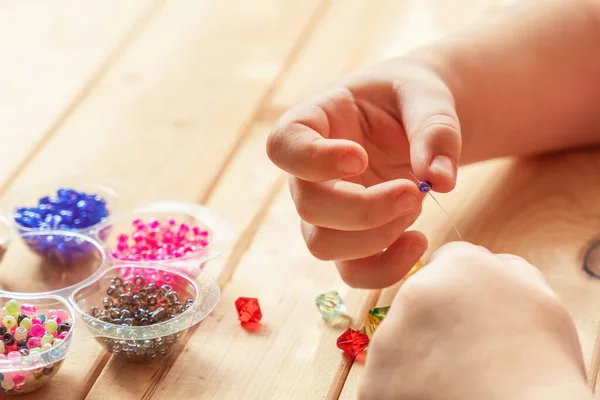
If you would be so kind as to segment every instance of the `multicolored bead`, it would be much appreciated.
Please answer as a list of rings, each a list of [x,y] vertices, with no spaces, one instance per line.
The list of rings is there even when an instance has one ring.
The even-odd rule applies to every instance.
[[[258,301],[258,299],[254,298],[240,297],[235,301],[235,305],[237,310],[238,316],[239,321],[243,323],[251,322],[252,323],[256,323],[260,322],[262,318],[262,313]]]
[[[5,316],[0,323],[0,333],[1,337],[0,348],[0,358],[5,357],[15,359],[28,356],[33,353],[43,352],[61,343],[65,336],[60,337],[57,327],[66,324],[70,326],[71,316],[64,310],[51,310],[47,313],[52,315],[43,325],[35,306],[28,304],[21,306],[19,302],[13,299],[7,302],[5,306],[11,314]],[[33,370],[12,372],[9,379],[14,381],[17,392],[26,382],[28,374],[33,376]],[[62,318],[62,322],[58,325],[58,321]],[[11,315],[16,313],[17,317]]]
[[[365,349],[366,349],[369,343],[369,338],[366,334],[361,331],[352,328],[348,328],[337,340],[337,347],[342,350],[353,358],[354,358],[359,354]]]
[[[337,291],[330,291],[319,295],[316,299],[316,305],[319,311],[324,319],[329,319],[341,316],[346,312],[347,308],[345,304],[340,296]]]

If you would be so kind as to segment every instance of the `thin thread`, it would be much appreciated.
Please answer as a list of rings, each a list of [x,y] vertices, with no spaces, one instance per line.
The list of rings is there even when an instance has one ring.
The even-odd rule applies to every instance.
[[[441,204],[433,195],[429,190],[427,193],[435,202],[446,216],[451,224],[457,235],[460,241],[464,241],[455,223],[449,214]],[[418,184],[420,182],[418,178],[411,172],[409,170],[409,174],[417,181]]]
[[[457,227],[452,218],[451,218],[449,214],[434,196],[429,192],[428,193],[431,197],[438,205],[447,217],[455,231],[461,241],[464,241]]]

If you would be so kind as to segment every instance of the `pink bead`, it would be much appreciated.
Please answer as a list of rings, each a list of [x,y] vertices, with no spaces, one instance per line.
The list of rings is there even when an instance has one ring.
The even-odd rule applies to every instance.
[[[45,331],[44,327],[40,324],[33,324],[29,332],[30,335],[37,338],[41,338],[45,333]]]
[[[31,337],[27,342],[27,346],[29,349],[42,347],[41,346],[41,339],[38,337]]]
[[[150,227],[150,228],[154,229],[159,228],[160,224],[156,219],[151,219],[148,224]]]
[[[57,311],[59,310],[52,309],[48,311],[46,315],[49,319],[55,318],[57,315]]]
[[[60,333],[58,337],[63,340],[68,336],[69,332],[64,332]]]
[[[25,380],[23,376],[21,375],[16,375],[15,377],[14,375],[13,382],[16,383],[14,384],[18,386],[23,384]]]
[[[179,231],[182,232],[188,232],[190,229],[190,225],[186,223],[182,223],[180,226]]]
[[[8,353],[7,358],[10,359],[18,359],[22,357],[21,355],[22,354],[17,351],[12,351]]]
[[[63,321],[67,321],[69,318],[69,314],[64,309],[60,309],[58,310],[57,311],[57,317],[61,319]]]
[[[36,309],[35,305],[28,303],[23,303],[21,306],[21,312],[24,314],[29,314],[34,313],[37,311],[37,307]]]
[[[36,317],[32,319],[32,323],[33,325],[37,324],[40,325],[43,323],[41,319]]]

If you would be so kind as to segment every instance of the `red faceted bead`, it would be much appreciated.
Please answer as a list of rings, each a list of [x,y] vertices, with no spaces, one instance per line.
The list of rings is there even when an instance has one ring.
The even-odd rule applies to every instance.
[[[361,331],[355,329],[349,328],[337,339],[337,347],[339,348],[354,358],[367,347],[369,343],[369,339],[367,335]]]
[[[241,297],[236,300],[235,304],[238,313],[238,317],[241,322],[250,322],[257,323],[262,319],[262,315],[258,301],[259,300],[255,298],[251,298]]]

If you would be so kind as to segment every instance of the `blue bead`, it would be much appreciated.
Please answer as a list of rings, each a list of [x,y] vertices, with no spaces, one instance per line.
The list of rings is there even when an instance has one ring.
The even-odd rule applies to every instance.
[[[419,182],[418,186],[420,191],[424,193],[425,193],[429,192],[432,188],[432,186],[430,182],[426,181],[421,181],[423,182]]]
[[[56,193],[56,197],[44,196],[39,199],[37,207],[20,207],[16,208],[13,218],[19,225],[27,227],[33,227],[41,229],[79,229],[88,227],[96,224],[104,220],[109,213],[106,205],[106,201],[100,196],[96,194],[88,194],[68,188],[59,188]]]
[[[45,204],[49,204],[50,202],[50,197],[48,196],[44,196],[39,199],[39,203],[40,205]]]

